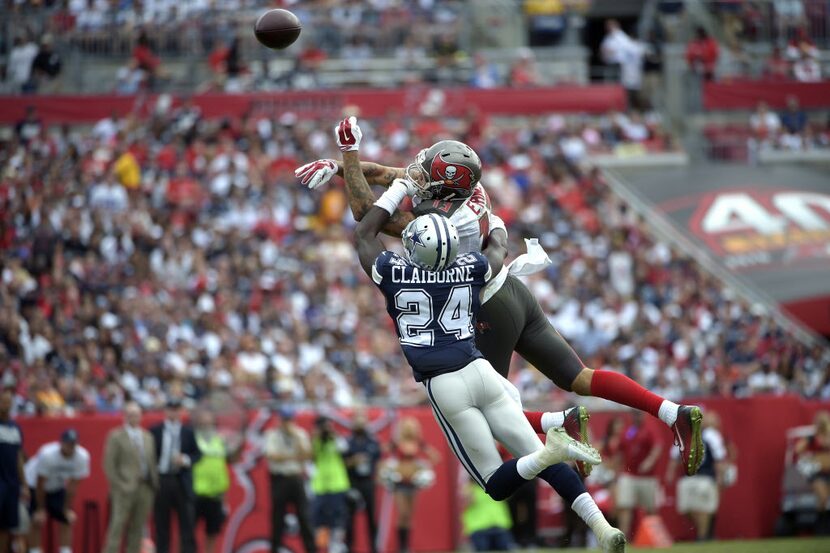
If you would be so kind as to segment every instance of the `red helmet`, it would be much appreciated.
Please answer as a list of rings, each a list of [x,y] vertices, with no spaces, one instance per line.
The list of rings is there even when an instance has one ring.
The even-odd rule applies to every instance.
[[[445,140],[436,143],[427,149],[421,150],[417,156],[415,162],[408,166],[406,172],[409,179],[415,183],[421,197],[432,198],[451,199],[461,197],[465,198],[471,195],[481,176],[481,162],[477,154],[466,144],[452,140]]]

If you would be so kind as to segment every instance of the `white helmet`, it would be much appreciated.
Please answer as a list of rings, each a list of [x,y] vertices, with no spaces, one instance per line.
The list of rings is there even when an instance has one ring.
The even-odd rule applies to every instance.
[[[402,234],[402,240],[407,257],[414,264],[422,268],[434,271],[440,271],[445,269],[455,261],[459,247],[459,238],[457,230],[452,222],[447,218],[434,213],[430,213],[418,217],[408,224]]]

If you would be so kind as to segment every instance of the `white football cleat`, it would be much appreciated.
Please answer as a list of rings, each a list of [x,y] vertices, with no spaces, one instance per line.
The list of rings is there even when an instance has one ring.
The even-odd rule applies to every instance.
[[[570,460],[579,461],[593,465],[601,463],[601,455],[596,449],[589,445],[579,442],[568,435],[564,428],[550,428],[546,434],[546,442],[544,448],[544,454],[543,458],[548,466]]]
[[[620,530],[609,525],[601,534],[597,534],[597,538],[604,553],[624,553],[626,548],[626,538],[624,533]]]

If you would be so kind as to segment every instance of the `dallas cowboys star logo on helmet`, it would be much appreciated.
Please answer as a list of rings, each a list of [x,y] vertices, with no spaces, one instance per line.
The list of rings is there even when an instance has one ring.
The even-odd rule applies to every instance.
[[[407,252],[407,256],[411,259],[415,258],[415,251],[417,246],[426,247],[426,244],[422,236],[426,232],[425,228],[420,229],[414,228],[417,226],[412,223],[409,225],[413,228],[409,228],[404,234],[403,240],[405,251]]]
[[[414,245],[418,245],[426,247],[426,244],[422,241],[422,236],[426,230],[422,229],[420,230],[413,230],[410,235],[410,239],[411,239]]]

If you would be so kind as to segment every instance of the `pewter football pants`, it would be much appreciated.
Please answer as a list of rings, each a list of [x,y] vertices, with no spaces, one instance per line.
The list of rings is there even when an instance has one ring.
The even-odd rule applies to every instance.
[[[462,369],[434,377],[424,382],[435,417],[443,431],[453,452],[473,479],[483,488],[491,476],[503,463],[494,440],[498,440],[515,458],[529,454],[541,448],[543,444],[526,419],[520,405],[506,391],[511,385],[493,369],[492,365],[484,359],[477,359]]]

